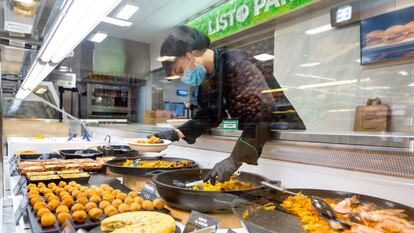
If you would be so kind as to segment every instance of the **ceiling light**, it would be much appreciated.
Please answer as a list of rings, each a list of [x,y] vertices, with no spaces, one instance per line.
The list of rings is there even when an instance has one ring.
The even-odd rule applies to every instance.
[[[298,89],[307,89],[311,88],[326,87],[330,86],[347,85],[357,83],[358,83],[358,79],[354,79],[350,80],[346,80],[331,82],[320,83],[316,84],[304,85],[298,87]],[[359,81],[362,82],[369,81],[369,78]]]
[[[358,87],[362,90],[378,90],[376,89],[381,90],[386,90],[391,88],[392,87],[384,86],[375,86],[371,87]]]
[[[318,62],[312,62],[314,63],[309,63],[301,64],[300,67],[310,67],[320,65],[320,63]]]
[[[414,82],[413,82],[408,85],[410,87],[414,87]]]
[[[399,71],[398,73],[403,76],[407,76],[410,74],[406,71]]]
[[[172,80],[181,78],[181,76],[175,75],[173,76],[169,76],[164,79],[168,80]]]
[[[274,59],[274,56],[266,53],[262,53],[264,54],[255,55],[254,58],[260,61],[266,61]]]
[[[98,32],[96,33],[92,36],[91,37],[89,40],[96,43],[101,43],[107,36],[107,34],[106,33]]]
[[[71,1],[65,1],[60,10],[60,13],[46,36],[35,60],[20,88],[15,98],[25,98],[65,57],[72,52],[74,48],[101,22],[102,17],[108,15],[122,0],[106,0],[102,1],[92,0],[73,0]]]
[[[354,109],[332,109],[334,110],[330,110],[326,111],[329,113],[338,112],[351,112],[356,110]]]
[[[163,56],[158,58],[157,57],[157,61],[163,62],[165,61],[169,61],[171,62],[176,60],[176,56]]]
[[[135,5],[130,4],[126,4],[116,15],[116,17],[121,19],[128,20],[137,10],[138,12],[139,7]]]
[[[269,89],[261,91],[262,94],[268,93],[281,92],[287,90],[287,88],[277,88],[273,89]]]
[[[47,88],[43,87],[38,88],[35,92],[37,94],[43,94],[47,92]]]
[[[103,22],[114,25],[124,27],[130,27],[133,23],[129,21],[118,19],[110,17],[104,17],[100,20]]]
[[[331,30],[332,28],[330,24],[325,25],[320,27],[315,28],[305,31],[306,34],[311,35],[319,34],[320,33]]]

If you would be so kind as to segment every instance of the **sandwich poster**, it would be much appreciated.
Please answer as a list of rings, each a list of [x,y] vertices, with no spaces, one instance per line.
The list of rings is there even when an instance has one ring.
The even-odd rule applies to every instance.
[[[361,63],[362,65],[388,61],[398,59],[414,58],[414,6],[400,10],[391,12],[361,21]]]

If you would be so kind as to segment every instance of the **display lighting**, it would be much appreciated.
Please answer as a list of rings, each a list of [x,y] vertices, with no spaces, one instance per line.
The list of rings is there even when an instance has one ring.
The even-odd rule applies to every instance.
[[[122,0],[65,0],[60,9],[60,13],[55,22],[46,36],[35,60],[20,88],[15,98],[24,99],[39,84],[43,81],[50,72],[101,22],[103,17],[107,16]]]
[[[172,80],[181,78],[181,76],[175,75],[173,76],[169,76],[164,79],[168,80]]]
[[[410,74],[408,72],[403,70],[404,71],[399,71],[398,73],[403,76],[407,76]]]
[[[254,58],[260,61],[266,61],[274,59],[274,56],[266,53],[262,53],[264,54],[255,55]]]
[[[320,64],[319,62],[311,62],[313,63],[309,63],[301,64],[300,67],[309,67],[321,65]]]
[[[275,88],[273,89],[269,89],[261,91],[262,95],[263,94],[269,93],[282,92],[287,90],[287,88]]]
[[[328,31],[332,29],[333,29],[330,24],[325,25],[320,27],[314,28],[306,31],[304,32],[308,35],[313,35]]]
[[[324,87],[335,86],[346,85],[358,83],[358,80],[359,79],[354,79],[350,80],[346,80],[331,82],[320,83],[316,84],[304,85],[298,87],[298,89],[304,89],[315,88]],[[369,78],[361,80],[359,82],[366,82],[370,80]]]
[[[100,20],[103,22],[114,25],[124,27],[130,27],[133,23],[129,21],[118,19],[110,17],[104,17]]]
[[[135,5],[130,4],[126,4],[116,15],[116,18],[127,20],[137,11],[138,11],[139,7]]]
[[[101,43],[107,36],[107,34],[106,33],[98,32],[94,34],[89,40],[96,43]]]
[[[15,0],[13,1],[20,2],[21,3],[30,5],[33,4],[34,0]]]

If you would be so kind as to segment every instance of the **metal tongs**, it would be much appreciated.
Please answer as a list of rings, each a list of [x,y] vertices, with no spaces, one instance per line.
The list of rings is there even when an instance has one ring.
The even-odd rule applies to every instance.
[[[134,159],[132,163],[129,167],[137,167],[141,160],[142,159]]]
[[[329,204],[324,201],[323,198],[315,196],[310,196],[311,200],[313,206],[321,216],[328,220],[331,228],[337,231],[342,231],[351,227],[350,224],[345,221],[342,220],[337,217],[336,213]],[[290,191],[283,187],[269,183],[265,181],[260,182],[266,186],[272,189],[285,193],[292,195],[302,195],[304,194],[297,193]]]
[[[173,180],[172,183],[174,186],[184,188],[191,188],[196,185],[198,185],[204,183],[204,181],[203,180],[199,180],[190,182],[185,182],[178,180]],[[232,177],[236,177],[240,175],[241,173],[240,171],[236,171],[232,176]]]

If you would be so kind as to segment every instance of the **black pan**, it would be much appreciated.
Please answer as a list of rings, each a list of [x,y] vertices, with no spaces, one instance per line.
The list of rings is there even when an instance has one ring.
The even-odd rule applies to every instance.
[[[102,156],[103,153],[99,151],[90,149],[72,149],[70,150],[60,150],[59,153],[66,159],[84,159],[88,158],[92,159],[96,159],[97,156]]]
[[[228,191],[196,191],[189,188],[183,188],[177,187],[172,184],[173,180],[187,181],[190,182],[199,180],[210,170],[206,169],[183,169],[185,170],[180,170],[161,173],[153,176],[153,181],[157,188],[159,195],[171,206],[179,209],[188,210],[196,210],[202,212],[216,212],[231,211],[231,201],[242,194],[260,192],[258,191],[265,187],[260,183],[263,181],[269,181],[264,177],[252,173],[242,172],[236,179],[254,184],[256,187],[248,190]]]
[[[110,147],[106,147],[100,146],[97,147],[97,150],[103,153],[103,156],[125,157],[134,157],[138,156],[138,152],[137,152],[126,145],[111,145]]]
[[[258,196],[250,195],[246,195],[238,198],[233,201],[232,206],[233,213],[243,222],[249,232],[260,233],[306,233],[301,226],[299,218],[280,207],[278,204],[286,198],[288,194],[275,191],[264,193]],[[361,203],[372,203],[376,205],[380,208],[389,208],[404,209],[410,220],[414,220],[414,208],[409,207],[395,202],[382,199],[365,195],[361,195],[347,192],[329,190],[309,189],[288,189],[294,192],[301,192],[306,195],[313,195],[321,197],[341,200],[354,195],[358,196]],[[256,209],[257,204],[264,204],[270,200],[273,200],[278,207],[276,211],[265,211]],[[243,219],[243,213],[247,210],[252,210],[248,219]]]
[[[192,165],[188,167],[184,167],[187,168],[194,168],[198,166],[196,162],[192,160],[182,158],[168,157],[156,158],[158,157],[134,157],[130,158],[119,158],[108,161],[105,164],[112,172],[127,175],[152,175],[151,172],[158,171],[167,171],[183,169],[183,168],[144,168],[130,167],[126,167],[122,166],[122,163],[129,159],[154,160],[161,160],[174,162],[177,161],[186,160],[191,161]]]

